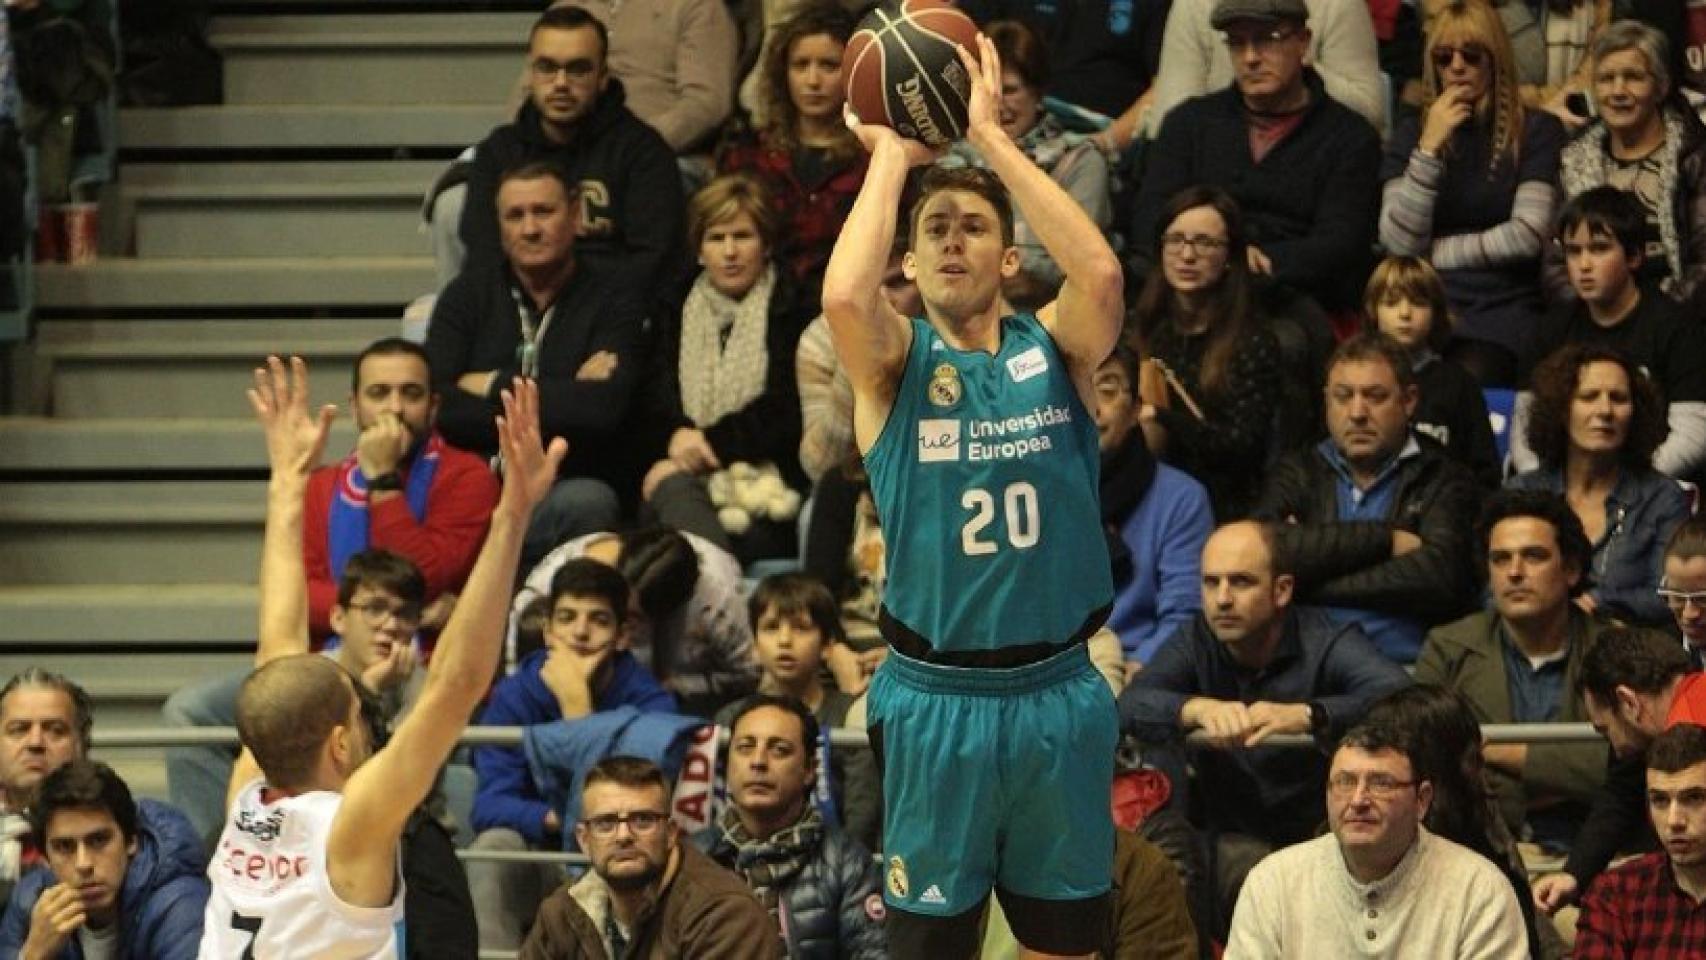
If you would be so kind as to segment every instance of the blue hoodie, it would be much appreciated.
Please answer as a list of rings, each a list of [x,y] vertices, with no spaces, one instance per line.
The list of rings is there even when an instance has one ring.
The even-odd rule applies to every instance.
[[[203,929],[203,914],[210,887],[205,875],[207,863],[202,841],[185,815],[168,805],[146,799],[138,801],[138,850],[128,865],[120,897],[120,957],[124,960],[195,960]],[[21,878],[0,922],[0,957],[16,958],[29,934],[31,912],[42,893],[57,881],[51,870],[42,866]],[[84,960],[79,940],[73,934],[56,960]]]
[[[472,811],[472,825],[476,832],[498,827],[516,830],[534,847],[545,844],[544,818],[551,808],[529,772],[527,758],[520,748],[484,747],[473,750],[473,763],[479,780]],[[557,699],[540,677],[547,651],[541,649],[524,658],[513,673],[497,685],[478,723],[490,726],[533,726],[563,719]],[[605,711],[626,705],[644,712],[675,712],[677,702],[627,650],[613,655],[610,678],[604,689],[595,694],[594,711]]]

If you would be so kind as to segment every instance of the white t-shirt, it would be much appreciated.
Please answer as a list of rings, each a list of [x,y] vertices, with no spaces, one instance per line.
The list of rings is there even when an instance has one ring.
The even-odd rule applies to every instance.
[[[119,960],[119,926],[115,924],[102,930],[94,930],[87,927],[78,928],[77,935],[84,960]]]
[[[340,793],[321,791],[263,802],[264,781],[256,778],[240,790],[207,871],[213,887],[206,908],[199,960],[281,960],[304,957],[320,960],[391,960],[401,957],[404,892],[400,871],[392,904],[384,907],[360,907],[344,903],[331,888],[326,866],[326,845],[332,821],[343,799]]]

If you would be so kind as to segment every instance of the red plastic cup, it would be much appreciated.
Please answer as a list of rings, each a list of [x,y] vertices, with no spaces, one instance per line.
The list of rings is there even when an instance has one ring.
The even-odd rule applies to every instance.
[[[98,253],[99,229],[99,208],[97,202],[71,203],[62,207],[64,219],[64,242],[62,262],[72,265],[86,265],[96,261]]]

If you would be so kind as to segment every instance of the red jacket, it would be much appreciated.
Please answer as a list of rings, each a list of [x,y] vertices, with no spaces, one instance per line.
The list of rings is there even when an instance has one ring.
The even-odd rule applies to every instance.
[[[444,443],[439,465],[429,493],[425,521],[417,523],[404,496],[392,497],[370,507],[369,548],[383,548],[405,556],[419,567],[426,582],[426,601],[430,603],[443,592],[460,590],[471,570],[484,538],[499,494],[499,483],[482,458]],[[316,646],[331,632],[329,616],[337,597],[337,582],[330,570],[328,531],[329,514],[337,473],[336,464],[317,469],[309,480],[305,504],[304,529],[304,555],[309,585],[309,619]]]

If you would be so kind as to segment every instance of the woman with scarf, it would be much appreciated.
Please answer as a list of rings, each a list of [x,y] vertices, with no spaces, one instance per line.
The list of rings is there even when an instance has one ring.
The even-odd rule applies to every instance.
[[[1021,22],[1001,20],[988,23],[983,29],[997,47],[1002,68],[1001,127],[1026,155],[1064,188],[1105,232],[1112,221],[1109,169],[1106,157],[1087,134],[1067,131],[1056,115],[1045,109],[1044,96],[1049,77],[1049,63],[1041,39]],[[1018,309],[1030,309],[1054,299],[1063,279],[1062,273],[1016,210],[1013,235],[1021,256],[1020,274],[1004,284],[1004,295]],[[967,140],[958,140],[940,162],[945,166],[983,166],[983,159]]]
[[[717,167],[720,173],[745,172],[760,181],[782,226],[774,253],[809,300],[816,301],[829,254],[863,182],[868,159],[845,124],[841,65],[843,51],[857,24],[854,17],[830,0],[815,0],[776,27],[766,42],[761,74],[759,124],[737,121],[718,150]]]
[[[693,196],[688,211],[690,248],[698,252],[699,273],[672,301],[680,305],[660,322],[657,337],[657,372],[652,394],[653,447],[660,457],[643,479],[642,497],[659,522],[700,536],[735,553],[745,563],[762,558],[797,554],[793,525],[805,479],[798,462],[801,416],[794,374],[794,349],[816,305],[799,295],[793,278],[772,259],[778,232],[777,217],[758,181],[743,175],[719,176]]]
[[[1638,279],[1682,302],[1701,293],[1706,273],[1706,127],[1684,98],[1675,94],[1667,37],[1647,25],[1631,20],[1614,23],[1601,34],[1593,47],[1591,79],[1599,118],[1561,151],[1560,180],[1566,200],[1598,186],[1612,186],[1635,195],[1646,212],[1649,233]],[[1548,261],[1550,286],[1557,295],[1569,294],[1560,247],[1553,244]]]
[[[1446,358],[1467,367],[1482,386],[1514,386],[1518,362],[1543,309],[1539,266],[1557,204],[1555,183],[1564,130],[1556,116],[1523,106],[1510,41],[1495,11],[1483,0],[1451,0],[1433,17],[1426,45],[1423,77],[1428,99],[1420,117],[1406,118],[1389,138],[1381,176],[1385,183],[1378,238],[1390,254],[1428,259],[1442,277],[1458,325]]]

